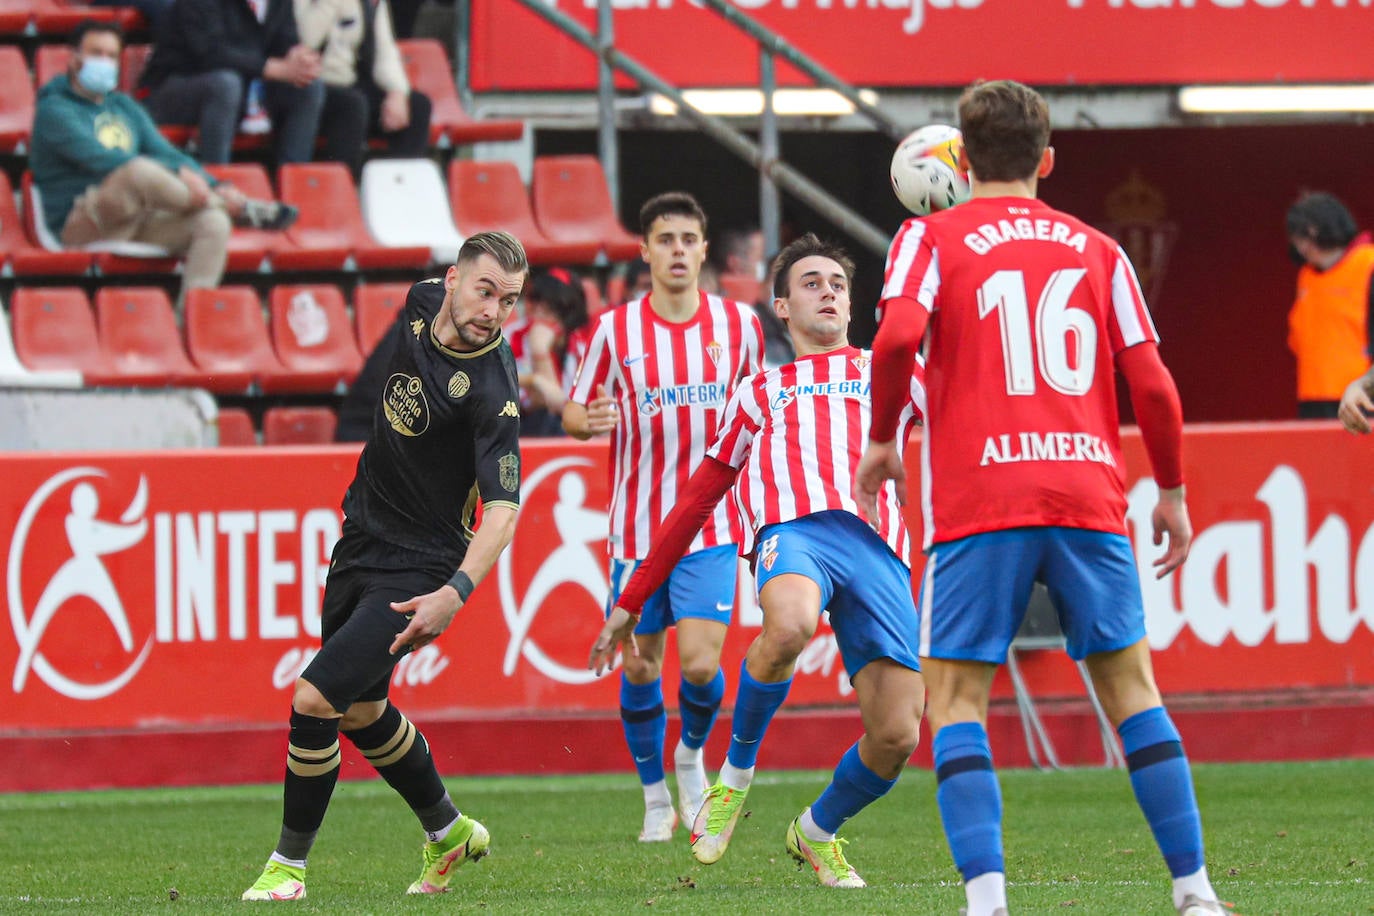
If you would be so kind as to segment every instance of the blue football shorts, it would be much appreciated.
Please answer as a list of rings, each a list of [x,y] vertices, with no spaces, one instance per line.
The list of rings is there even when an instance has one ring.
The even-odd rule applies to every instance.
[[[828,510],[786,522],[769,525],[759,531],[754,571],[760,595],[769,580],[783,574],[799,574],[818,584],[821,594],[821,607],[829,610],[831,627],[850,678],[870,662],[885,657],[913,670],[920,670],[917,648],[918,620],[911,589],[910,570],[863,520],[846,511]]]
[[[930,547],[921,587],[921,621],[920,654],[924,657],[1004,663],[1009,647],[1024,618],[1034,581],[1044,582],[1057,612],[1069,655],[1075,659],[1128,647],[1145,636],[1144,612],[1138,575],[1130,542],[1124,535],[1081,529],[1049,526],[1019,528],[983,533]]]
[[[702,550],[684,556],[673,569],[668,578],[645,602],[640,621],[634,632],[638,634],[653,634],[661,632],[683,619],[705,619],[729,625],[734,607],[737,583],[738,558],[736,545],[728,544]],[[610,563],[610,592],[605,612],[608,617],[638,565],[640,560],[612,559]]]

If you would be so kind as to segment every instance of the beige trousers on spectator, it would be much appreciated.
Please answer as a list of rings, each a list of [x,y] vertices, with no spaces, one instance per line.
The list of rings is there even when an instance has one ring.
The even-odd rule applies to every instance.
[[[189,289],[218,286],[224,272],[232,221],[222,208],[214,205],[192,210],[191,192],[177,175],[151,159],[138,156],[109,174],[99,185],[93,185],[77,198],[60,235],[63,245],[77,247],[108,240],[137,241],[161,246],[184,259],[182,298]]]

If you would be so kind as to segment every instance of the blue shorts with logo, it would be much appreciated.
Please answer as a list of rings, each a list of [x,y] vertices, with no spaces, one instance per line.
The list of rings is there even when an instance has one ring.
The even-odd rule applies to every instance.
[[[645,602],[640,622],[633,631],[638,634],[653,634],[661,632],[683,619],[705,619],[729,625],[735,601],[738,564],[736,545],[729,544],[701,550],[684,556],[673,569],[668,578]],[[605,612],[608,617],[640,561],[613,558],[610,563],[610,592]]]
[[[1043,582],[1056,609],[1069,656],[1077,660],[1093,654],[1126,648],[1145,636],[1145,618],[1137,569],[1129,539],[1119,534],[1064,527],[1029,527],[983,533],[933,546],[928,552],[920,598],[922,626],[919,653],[924,657],[980,661],[1001,664],[1025,614],[1034,581]]]
[[[864,521],[847,511],[830,510],[767,526],[759,531],[754,570],[760,594],[769,580],[783,574],[800,574],[819,585],[822,608],[826,608],[846,670],[851,678],[871,661],[885,657],[918,672],[918,617],[911,593],[910,569]]]

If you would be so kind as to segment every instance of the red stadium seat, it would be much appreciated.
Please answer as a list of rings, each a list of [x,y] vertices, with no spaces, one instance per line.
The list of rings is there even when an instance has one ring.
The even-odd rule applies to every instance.
[[[208,377],[191,363],[184,349],[171,302],[166,292],[159,287],[105,287],[97,292],[95,303],[100,344],[116,376],[126,384],[156,386],[205,386]]]
[[[723,297],[743,303],[752,305],[763,297],[764,283],[753,276],[745,274],[733,273],[724,273],[719,276],[720,293]]]
[[[233,273],[261,271],[270,266],[268,259],[271,252],[278,248],[291,246],[284,232],[235,227],[230,237],[226,270]],[[266,169],[258,163],[205,164],[204,169],[217,180],[229,182],[251,199],[273,200],[274,196]]]
[[[0,0],[0,35],[9,38],[16,36],[34,33],[33,20],[33,14],[34,0]]]
[[[534,162],[531,195],[535,217],[543,233],[556,241],[597,242],[610,260],[628,260],[640,256],[640,238],[630,233],[621,225],[612,205],[606,178],[598,159],[592,155],[538,156]]]
[[[263,419],[263,445],[291,445],[328,444],[333,442],[337,421],[336,413],[328,407],[273,407],[265,411]]]
[[[380,339],[392,325],[405,303],[410,287],[408,283],[390,283],[386,284],[361,284],[356,287],[354,295],[354,309],[355,327],[360,350],[365,356],[371,353]]]
[[[463,108],[457,94],[453,73],[445,48],[439,41],[432,39],[410,39],[397,41],[411,86],[428,96],[432,103],[430,145],[459,145],[485,141],[505,141],[518,140],[524,135],[524,121],[473,119]]]
[[[56,76],[66,73],[73,50],[68,44],[43,44],[37,48],[34,57],[34,76],[33,83],[36,89],[40,90]]]
[[[64,36],[73,32],[80,23],[88,19],[115,22],[127,33],[143,27],[144,21],[140,13],[132,7],[99,7],[80,5],[69,5],[58,0],[33,0],[35,29],[41,35]]]
[[[251,415],[245,408],[221,408],[217,415],[218,437],[218,444],[223,447],[233,447],[256,446],[258,442]]]
[[[35,96],[26,61],[21,50],[14,46],[0,46],[0,86],[4,87],[0,94],[0,152],[21,154],[26,153],[34,115]]]
[[[484,231],[501,229],[509,232],[522,241],[531,264],[540,265],[573,264],[592,264],[601,248],[598,241],[561,242],[551,240],[538,228],[531,208],[529,194],[514,163],[501,161],[483,162],[455,159],[449,166],[449,193],[455,222],[462,235],[469,236]]]
[[[60,275],[69,276],[84,275],[90,271],[93,256],[81,251],[50,251],[35,244],[31,233],[26,231],[23,220],[15,206],[13,191],[6,175],[0,170],[0,264],[6,264],[13,274],[20,277]]]
[[[11,298],[12,331],[16,354],[29,370],[75,370],[80,372],[87,383],[95,385],[116,384],[116,374],[107,356],[101,348],[95,320],[89,301],[81,289],[68,287],[18,288]]]
[[[357,269],[417,268],[429,266],[431,250],[424,246],[390,247],[379,245],[368,233],[364,224],[357,192],[347,167],[338,163],[283,164],[279,173],[281,199],[300,208],[300,219],[285,233],[299,251],[279,251],[273,258],[274,265],[283,269],[338,269],[347,267],[346,261],[350,256]],[[318,264],[321,257],[328,263]]]
[[[301,374],[302,378],[319,377],[325,383],[312,390],[325,391],[341,390],[355,378],[362,366],[363,358],[358,349],[343,297],[338,288],[330,285],[276,286],[271,293],[271,331],[276,354],[288,371]]]
[[[333,372],[292,373],[283,365],[273,349],[261,300],[253,288],[245,286],[227,286],[216,289],[198,289],[187,292],[185,307],[185,320],[187,349],[192,360],[201,370],[224,380],[224,388],[211,390],[246,390],[251,385],[266,394],[331,390],[338,375]]]

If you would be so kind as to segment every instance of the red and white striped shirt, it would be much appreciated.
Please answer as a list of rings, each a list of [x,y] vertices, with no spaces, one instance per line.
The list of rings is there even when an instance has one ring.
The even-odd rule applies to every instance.
[[[601,314],[569,397],[584,406],[597,397],[598,386],[604,385],[619,407],[621,419],[612,436],[613,467],[609,546],[613,558],[642,559],[648,552],[651,537],[674,504],[677,495],[703,460],[727,401],[741,380],[760,370],[763,332],[750,306],[703,293],[694,317],[675,324],[656,315],[647,296]],[[693,542],[687,553],[735,542],[739,524],[725,500]]]
[[[850,347],[826,353],[810,355],[754,376],[733,395],[708,455],[741,470],[733,493],[744,527],[740,555],[752,554],[756,533],[766,525],[785,522],[830,509],[861,515],[851,495],[853,476],[867,442],[871,420],[870,382],[871,352]],[[892,483],[887,483],[881,495],[877,531],[895,554],[909,565],[910,541]],[[910,398],[900,417],[897,439],[899,450],[924,410],[924,393],[918,363],[909,379]]]
[[[1062,526],[1125,533],[1124,467],[1120,449],[1114,357],[1125,348],[1159,341],[1133,269],[1123,249],[1105,234],[1035,199],[981,198],[904,224],[890,247],[883,291],[884,322],[923,323],[919,310],[929,313],[926,383],[929,403],[923,439],[922,499],[927,546],[982,532],[1029,526]],[[876,431],[880,438],[900,392],[894,385],[892,403],[880,396]]]

